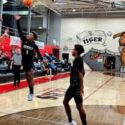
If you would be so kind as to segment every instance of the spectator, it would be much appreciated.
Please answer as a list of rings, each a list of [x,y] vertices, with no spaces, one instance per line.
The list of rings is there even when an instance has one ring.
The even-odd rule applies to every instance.
[[[3,56],[2,58],[3,51],[4,50],[0,49],[0,65],[2,64],[2,60]]]
[[[3,53],[3,49],[0,49],[0,65],[3,64],[4,65],[8,65],[10,60],[8,56],[4,51]]]
[[[51,57],[48,53],[45,53],[45,58],[50,62],[52,62],[53,61]]]
[[[0,37],[0,43],[5,37],[9,37],[9,34],[8,36],[9,29],[7,29],[9,28],[5,29],[5,31],[3,35],[1,36]]]
[[[20,49],[17,49],[15,54],[13,55],[10,67],[11,70],[13,67],[14,78],[14,82],[13,86],[18,86],[19,88],[20,82],[20,71],[22,63],[22,58]]]
[[[8,64],[10,60],[7,54],[4,52],[2,55],[2,59],[3,63],[4,63]]]
[[[50,70],[47,60],[45,60],[43,61],[44,67],[44,71],[45,75],[49,75],[50,71]]]
[[[48,64],[52,71],[52,74],[57,74],[57,67],[54,63],[50,63]]]
[[[16,52],[16,47],[14,45],[11,50],[12,57]]]
[[[55,62],[59,62],[59,58],[58,60],[53,54],[50,54],[51,59],[57,61]]]

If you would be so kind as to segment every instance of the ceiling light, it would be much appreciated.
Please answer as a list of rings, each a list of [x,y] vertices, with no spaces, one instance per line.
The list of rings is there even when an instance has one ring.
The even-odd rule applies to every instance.
[[[40,30],[43,28],[40,26],[37,28]]]
[[[3,0],[3,4],[5,4],[7,1],[8,0]]]
[[[25,15],[23,16],[28,15],[29,12],[27,11],[3,11],[3,14],[12,15],[18,14],[21,15]],[[31,14],[33,14],[32,12]]]
[[[112,5],[113,8],[125,9],[125,4],[123,2],[117,1],[118,2],[113,2]]]
[[[64,5],[68,3],[64,3],[59,2],[54,4],[63,5],[64,4]]]
[[[76,12],[76,9],[71,10],[74,12]]]

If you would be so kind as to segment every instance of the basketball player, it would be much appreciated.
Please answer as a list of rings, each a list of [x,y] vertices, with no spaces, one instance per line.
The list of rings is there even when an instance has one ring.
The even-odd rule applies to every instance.
[[[35,32],[31,32],[28,36],[28,38],[26,38],[22,32],[20,25],[20,18],[22,18],[18,15],[16,15],[15,18],[17,22],[17,24],[18,32],[19,32],[22,43],[22,63],[24,70],[26,74],[26,78],[29,86],[29,90],[28,101],[32,101],[33,100],[34,88],[33,73],[34,66],[33,64],[33,60],[34,52],[36,52],[41,60],[43,59],[40,53],[37,45],[36,45],[34,40],[38,39],[37,38],[37,34]]]
[[[122,65],[121,68],[121,72],[125,72],[125,32],[120,33],[116,34],[113,36],[114,39],[118,37],[120,37],[119,42],[121,55],[121,61]]]
[[[83,88],[84,90],[83,83],[83,78],[85,74],[83,63],[83,61],[81,57],[80,56],[84,51],[83,47],[80,45],[75,45],[73,50],[72,53],[73,57],[75,58],[72,65],[71,69],[70,78],[70,85],[65,95],[63,103],[64,103],[64,105],[68,118],[69,124],[67,125],[77,125],[77,124],[73,119],[71,114],[71,110],[69,105],[69,101],[73,98],[74,98],[77,108],[79,112],[82,123],[82,125],[87,125],[86,118],[86,114],[83,108],[83,93],[84,95]]]

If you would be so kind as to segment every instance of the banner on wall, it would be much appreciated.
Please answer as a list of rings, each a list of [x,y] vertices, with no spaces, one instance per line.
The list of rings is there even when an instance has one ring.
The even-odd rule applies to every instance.
[[[21,41],[19,37],[14,36],[10,36],[10,46],[14,46],[12,45],[17,46],[21,47]]]
[[[12,45],[19,46],[20,48],[21,44],[21,39],[18,37],[14,36],[10,36],[10,46],[14,46]],[[36,41],[35,41],[36,45],[40,48],[38,49],[44,49],[44,45],[45,47],[44,42]]]
[[[0,49],[4,49],[6,51],[10,53],[11,51],[11,46],[16,46],[20,47],[21,45],[21,41],[19,37],[9,36],[11,37],[7,37],[0,42]],[[36,41],[35,42],[38,46],[42,55],[44,55],[47,51],[47,53],[52,54],[53,52],[53,50],[54,48],[59,49],[59,47],[50,45],[45,45],[44,42]]]

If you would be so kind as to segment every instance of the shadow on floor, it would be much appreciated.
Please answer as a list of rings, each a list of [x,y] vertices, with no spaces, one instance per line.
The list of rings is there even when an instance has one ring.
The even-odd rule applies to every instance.
[[[29,111],[26,111],[9,115],[1,117],[0,118],[0,125],[64,125],[64,123],[67,123],[67,120],[65,112],[63,107],[58,107],[46,108],[33,110]],[[108,106],[84,106],[86,111],[87,117],[88,125],[123,125],[124,119],[124,112],[122,112],[122,115],[120,111],[123,110],[121,111],[125,110],[125,107],[121,107],[119,112],[119,107],[115,106],[116,107]],[[74,120],[76,120],[78,124],[79,125],[81,125],[80,118],[75,106],[72,106],[72,112]]]

